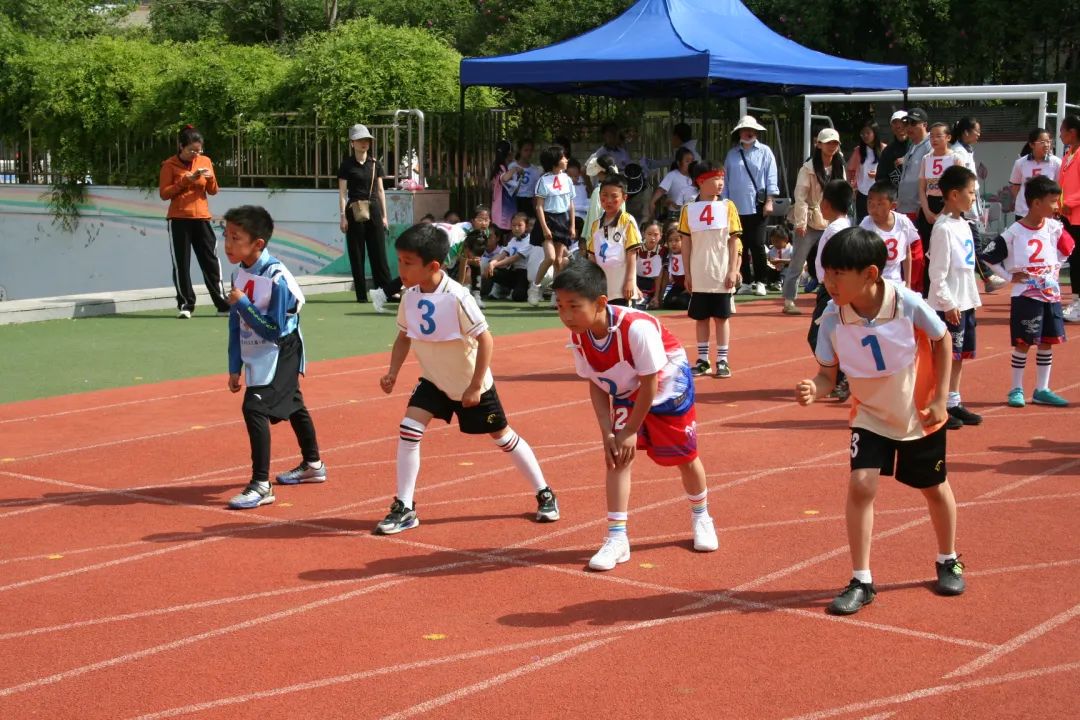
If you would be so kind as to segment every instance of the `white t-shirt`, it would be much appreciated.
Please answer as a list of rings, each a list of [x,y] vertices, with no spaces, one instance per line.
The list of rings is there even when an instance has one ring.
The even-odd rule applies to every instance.
[[[1034,160],[1030,155],[1019,157],[1015,162],[1009,180],[1011,184],[1020,186],[1015,202],[1015,214],[1017,220],[1027,215],[1028,206],[1026,201],[1024,183],[1029,179],[1036,176],[1044,175],[1057,182],[1059,176],[1062,162],[1060,158],[1048,154],[1043,161]]]
[[[880,236],[886,244],[887,252],[887,262],[882,277],[899,283],[903,283],[902,269],[903,261],[908,257],[911,245],[919,238],[918,232],[913,223],[903,214],[896,212],[892,212],[893,220],[893,226],[891,230],[885,230],[879,227],[869,215],[860,223],[860,227],[870,230]]]
[[[671,170],[664,176],[659,185],[675,205],[680,208],[694,200],[697,196],[697,189],[691,178],[675,170]]]
[[[860,194],[867,195],[876,178],[870,176],[871,171],[876,173],[880,151],[872,150],[873,154],[873,159],[867,158],[860,164],[857,176],[857,189]]]
[[[768,253],[768,258],[770,262],[781,261],[785,261],[790,262],[793,254],[793,245],[789,243],[785,248],[779,249],[774,246],[770,246]]]
[[[822,253],[829,239],[839,231],[851,227],[849,217],[844,215],[829,223],[823,231],[818,243],[818,247],[815,262],[815,268],[819,282],[824,283],[824,270],[821,263]]]
[[[927,301],[933,309],[943,312],[954,309],[962,311],[980,307],[981,303],[976,282],[976,252],[970,226],[964,218],[955,218],[943,212],[939,216],[933,227],[930,244],[929,275],[930,286]]]

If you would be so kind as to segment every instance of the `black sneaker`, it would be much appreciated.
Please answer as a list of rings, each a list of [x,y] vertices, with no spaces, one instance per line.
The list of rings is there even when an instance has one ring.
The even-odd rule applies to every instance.
[[[961,405],[947,409],[949,415],[956,418],[961,421],[963,425],[970,425],[974,426],[982,423],[982,416],[970,411]]]
[[[375,533],[387,535],[396,534],[415,527],[420,524],[414,508],[407,508],[396,496],[390,507],[390,513],[376,526]]]
[[[950,412],[947,415],[945,426],[948,430],[954,430],[962,428],[964,426],[964,422]]]
[[[937,578],[935,590],[939,595],[950,596],[960,595],[965,591],[966,585],[963,577],[964,565],[957,557],[942,563],[935,563]]]
[[[834,389],[827,397],[831,398],[835,398],[838,402],[842,403],[848,400],[850,396],[850,390],[846,377],[837,383]]]
[[[703,376],[709,374],[711,367],[710,363],[704,359],[700,359],[691,369],[692,375],[696,377]]]
[[[715,375],[716,378],[730,378],[732,374],[731,370],[728,364],[727,360],[720,360],[717,364]]]
[[[862,583],[853,577],[849,584],[830,604],[827,609],[830,614],[839,615],[852,615],[864,606],[870,604],[876,595],[876,591],[872,583]]]
[[[549,487],[544,488],[536,494],[537,508],[536,518],[537,522],[553,522],[559,520],[560,516],[557,500],[553,491]]]

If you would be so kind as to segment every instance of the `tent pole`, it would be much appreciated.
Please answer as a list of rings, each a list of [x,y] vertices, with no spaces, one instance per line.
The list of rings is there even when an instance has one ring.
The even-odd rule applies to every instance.
[[[702,122],[701,145],[700,155],[703,160],[706,159],[709,149],[709,80],[707,78],[702,81]]]
[[[458,133],[457,164],[457,205],[459,212],[464,212],[465,204],[464,171],[464,166],[465,120],[464,116],[465,108],[465,86],[461,84],[459,99]]]

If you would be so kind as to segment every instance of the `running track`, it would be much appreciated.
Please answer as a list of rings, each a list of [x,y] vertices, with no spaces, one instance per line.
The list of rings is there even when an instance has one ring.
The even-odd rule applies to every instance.
[[[1080,696],[1080,449],[1075,428],[1079,409],[1004,408],[1009,373],[1006,298],[992,296],[980,316],[980,357],[966,368],[964,403],[986,416],[983,426],[950,433],[949,471],[959,502],[959,549],[968,567],[969,593],[959,598],[937,598],[929,589],[935,547],[920,496],[888,480],[880,487],[873,559],[879,599],[852,619],[833,618],[822,610],[850,573],[842,514],[847,469],[847,408],[829,402],[801,409],[791,400],[794,382],[814,371],[804,340],[808,317],[782,317],[774,300],[740,305],[734,324],[732,380],[699,379],[699,431],[722,548],[705,556],[690,550],[688,510],[676,475],[638,459],[630,519],[632,561],[605,575],[582,569],[604,534],[602,462],[585,384],[574,379],[563,332],[548,331],[498,338],[493,369],[514,427],[532,443],[561,502],[563,519],[554,525],[534,525],[532,493],[488,440],[434,425],[425,438],[417,502],[423,525],[393,539],[369,534],[392,497],[396,429],[417,365],[407,364],[394,396],[377,388],[387,357],[367,356],[314,364],[304,387],[332,478],[326,485],[280,489],[276,505],[244,513],[227,511],[223,503],[246,480],[247,445],[237,397],[225,391],[225,375],[0,406],[0,718],[554,718],[601,717],[818,718],[1067,717]],[[1080,403],[1080,371],[1072,344],[1056,352],[1052,387]],[[275,471],[295,464],[294,442],[287,424],[275,428]],[[666,321],[692,348],[693,330],[688,319]]]

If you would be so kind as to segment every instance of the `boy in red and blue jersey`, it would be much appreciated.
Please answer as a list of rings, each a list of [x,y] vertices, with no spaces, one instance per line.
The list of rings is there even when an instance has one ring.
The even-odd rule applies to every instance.
[[[655,318],[645,312],[608,304],[605,273],[595,263],[574,260],[552,283],[560,318],[571,331],[571,346],[578,375],[589,380],[592,404],[603,435],[606,474],[608,534],[600,550],[590,560],[589,567],[595,570],[609,570],[629,559],[630,548],[626,530],[632,462],[637,449],[643,449],[656,464],[679,469],[690,506],[695,551],[715,551],[719,545],[707,505],[707,484],[704,469],[697,453],[696,416],[693,379],[682,343]]]

